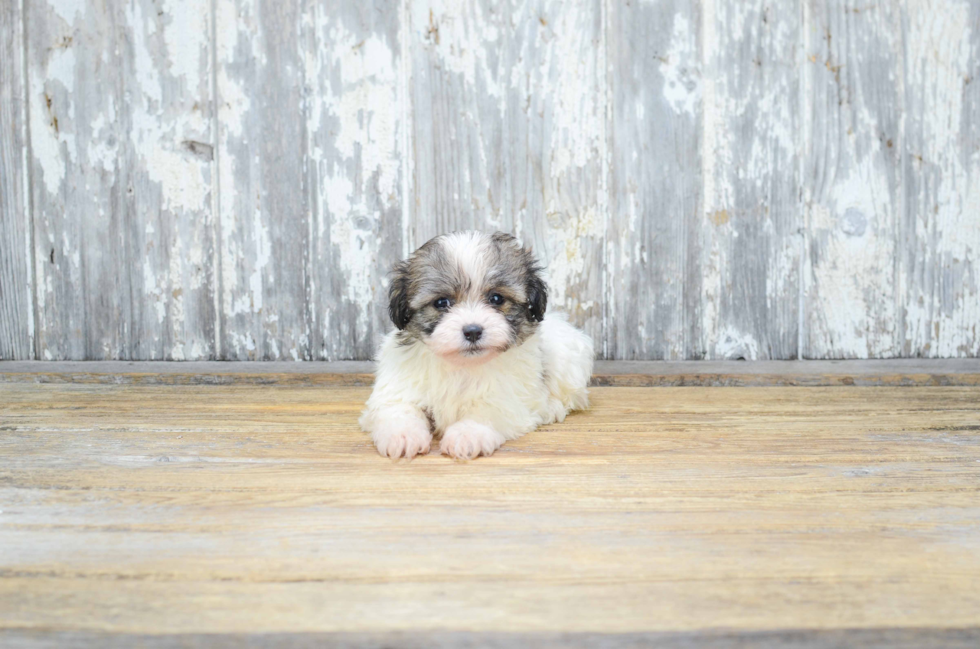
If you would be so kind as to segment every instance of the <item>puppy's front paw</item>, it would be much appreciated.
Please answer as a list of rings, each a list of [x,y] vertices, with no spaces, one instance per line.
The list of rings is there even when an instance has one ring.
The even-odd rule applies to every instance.
[[[480,455],[489,456],[504,443],[505,437],[489,426],[470,420],[461,420],[447,428],[442,438],[440,449],[441,453],[460,460],[468,460],[473,459]]]
[[[423,455],[428,453],[430,449],[431,437],[428,427],[420,422],[408,420],[398,423],[391,423],[383,429],[373,432],[372,438],[379,452],[383,456],[395,459],[402,457],[410,459],[417,455]]]

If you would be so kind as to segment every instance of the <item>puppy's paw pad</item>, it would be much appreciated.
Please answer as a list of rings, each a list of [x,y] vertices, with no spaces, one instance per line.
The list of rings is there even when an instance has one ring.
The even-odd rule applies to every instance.
[[[403,457],[410,459],[418,455],[425,455],[430,451],[431,436],[428,431],[424,431],[412,429],[405,429],[373,435],[378,452],[383,456],[396,459]]]
[[[472,460],[480,455],[489,456],[504,443],[504,437],[490,427],[470,420],[463,420],[452,425],[445,431],[440,446],[440,452],[457,460]]]

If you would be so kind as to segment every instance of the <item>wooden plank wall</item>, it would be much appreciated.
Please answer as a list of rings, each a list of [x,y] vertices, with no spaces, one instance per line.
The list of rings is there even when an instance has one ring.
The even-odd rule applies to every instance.
[[[980,348],[980,5],[969,0],[905,0],[872,4],[850,0],[745,1],[483,0],[134,0],[130,2],[15,0],[0,7],[0,359],[366,359],[387,329],[384,275],[395,261],[438,232],[464,228],[512,230],[548,264],[555,305],[595,336],[601,357],[617,359],[976,357]]]
[[[0,5],[0,359],[31,359],[34,354],[34,302],[32,294],[30,223],[28,204],[28,143],[25,99],[26,95],[24,72],[24,26],[21,3],[5,2]]]

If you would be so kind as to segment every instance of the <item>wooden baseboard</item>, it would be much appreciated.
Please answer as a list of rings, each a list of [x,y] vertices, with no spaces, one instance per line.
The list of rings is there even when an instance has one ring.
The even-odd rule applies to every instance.
[[[797,386],[980,386],[980,359],[897,359],[892,360],[788,361],[692,361],[672,362],[650,361],[627,361],[597,362],[592,385],[605,386],[665,387],[674,386],[792,387]]]
[[[643,387],[710,386],[975,386],[980,385],[980,359],[898,359],[890,360],[793,361],[598,361],[591,384],[598,386]],[[54,362],[32,361],[0,361],[0,382],[75,383],[167,385],[224,385],[228,384],[366,386],[372,385],[374,363],[361,361],[317,362],[274,362],[66,361]]]

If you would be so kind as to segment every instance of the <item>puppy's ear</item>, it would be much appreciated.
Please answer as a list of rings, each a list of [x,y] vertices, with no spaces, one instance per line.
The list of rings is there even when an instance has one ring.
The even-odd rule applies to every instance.
[[[540,275],[541,269],[534,261],[529,251],[527,251],[528,265],[527,295],[528,297],[528,315],[530,320],[536,322],[541,322],[544,317],[547,305],[547,293],[548,289],[546,284]]]
[[[408,270],[408,262],[400,262],[392,272],[392,279],[389,289],[389,315],[392,321],[399,330],[404,329],[410,321],[413,314],[410,307],[410,300]]]

